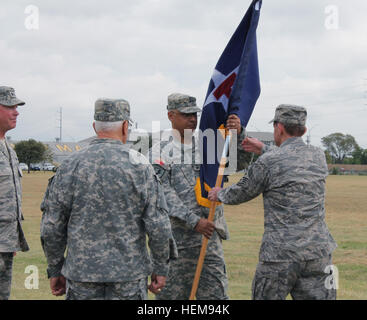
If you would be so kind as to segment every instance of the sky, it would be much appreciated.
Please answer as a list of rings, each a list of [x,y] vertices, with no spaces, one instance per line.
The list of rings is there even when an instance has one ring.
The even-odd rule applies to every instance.
[[[62,107],[62,141],[76,142],[94,135],[92,125],[95,100],[102,97],[127,99],[131,106],[131,116],[142,130],[152,131],[152,121],[160,121],[160,129],[170,128],[166,108],[168,94],[179,92],[196,96],[199,107],[203,105],[209,82],[218,59],[249,6],[251,0],[118,0],[74,0],[52,1],[40,0],[18,1],[2,0],[0,6],[0,85],[13,86],[18,97],[26,102],[26,106],[20,106],[17,127],[7,134],[14,140],[35,139],[41,141],[52,141],[59,137],[60,111]],[[321,138],[335,132],[351,134],[362,148],[367,148],[367,24],[365,20],[367,0],[313,0],[264,0],[257,32],[261,93],[247,127],[249,131],[272,131],[272,125],[268,123],[273,117],[276,106],[282,103],[298,104],[306,107],[308,111],[307,125],[311,143],[321,147]]]

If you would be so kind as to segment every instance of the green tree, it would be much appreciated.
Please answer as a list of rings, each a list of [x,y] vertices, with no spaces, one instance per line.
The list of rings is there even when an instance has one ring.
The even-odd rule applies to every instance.
[[[332,157],[328,151],[323,152],[325,153],[326,160],[327,164],[329,164],[333,163],[333,161]]]
[[[367,164],[367,149],[364,149],[361,155],[360,162],[362,164]]]
[[[44,157],[43,157],[42,161],[49,162],[53,162],[53,153],[51,149],[50,149],[48,145],[44,145],[46,150],[45,151]]]
[[[15,145],[15,151],[20,162],[26,163],[28,166],[28,174],[30,171],[30,164],[33,163],[37,163],[46,160],[49,155],[46,147],[43,143],[35,141],[36,140],[30,139],[27,141],[21,141],[16,144]]]
[[[364,150],[362,148],[358,147],[354,150],[354,151],[352,155],[353,157],[353,162],[351,163],[356,164],[361,164],[361,160],[362,156]]]
[[[354,137],[348,134],[345,135],[341,133],[334,133],[322,138],[322,143],[326,150],[330,155],[334,159],[335,163],[342,163],[345,158],[349,156],[352,156],[354,151],[359,147]]]

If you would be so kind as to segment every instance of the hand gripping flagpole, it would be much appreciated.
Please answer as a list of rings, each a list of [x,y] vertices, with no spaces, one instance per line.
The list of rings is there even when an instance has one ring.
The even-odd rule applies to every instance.
[[[189,300],[194,300],[196,295],[201,274],[206,253],[208,242],[208,238],[203,237],[202,245],[198,262],[195,275],[191,292]],[[231,139],[231,132],[225,129],[226,138],[222,154],[217,177],[215,187],[221,187],[222,182],[224,173],[225,166],[227,161],[227,156]],[[214,221],[215,211],[217,203],[216,201],[211,201],[210,209],[208,219],[208,221],[212,222]]]

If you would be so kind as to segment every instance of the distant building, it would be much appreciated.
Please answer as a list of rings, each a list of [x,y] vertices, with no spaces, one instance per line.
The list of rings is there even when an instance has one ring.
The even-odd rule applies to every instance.
[[[74,152],[78,151],[83,148],[82,144],[78,142],[43,142],[51,151],[53,155],[53,160],[56,164],[60,164],[60,163]]]
[[[261,141],[265,144],[270,146],[271,145],[275,145],[274,137],[272,132],[254,132],[248,131],[247,134],[250,137],[256,138]]]
[[[50,148],[53,154],[53,159],[55,163],[59,164],[74,152],[78,151],[83,148],[90,144],[90,142],[97,136],[93,136],[86,139],[82,140],[78,142],[42,142]],[[132,142],[128,140],[127,144],[132,144]]]

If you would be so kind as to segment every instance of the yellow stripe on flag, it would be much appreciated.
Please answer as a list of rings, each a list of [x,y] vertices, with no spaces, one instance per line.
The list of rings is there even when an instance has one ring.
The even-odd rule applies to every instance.
[[[226,138],[226,129],[224,125],[225,124],[221,124],[218,128],[218,129],[222,136],[225,141]]]
[[[211,204],[211,202],[209,199],[202,197],[201,188],[200,178],[198,176],[197,181],[195,187],[195,191],[197,202],[199,205],[210,208]],[[211,188],[206,184],[204,184],[205,188],[205,189],[208,193],[212,188]],[[220,205],[221,203],[222,202],[217,202],[216,205]]]

